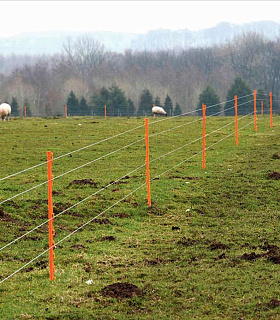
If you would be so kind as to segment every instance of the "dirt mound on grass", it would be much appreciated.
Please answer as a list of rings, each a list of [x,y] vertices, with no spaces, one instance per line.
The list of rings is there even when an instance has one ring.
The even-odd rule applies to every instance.
[[[218,243],[212,243],[209,247],[211,251],[216,250],[222,249],[223,250],[228,249],[228,246],[220,242],[216,242]]]
[[[104,288],[101,290],[101,294],[105,297],[117,298],[118,299],[131,298],[136,296],[140,296],[142,295],[142,291],[135,285],[128,283],[115,283],[110,285],[109,285]]]
[[[270,157],[273,159],[280,159],[280,153],[275,153]]]
[[[3,209],[0,206],[0,221],[10,222],[15,223],[16,223],[18,222],[9,215],[10,214],[5,213]]]
[[[267,303],[268,307],[275,308],[280,306],[280,301],[276,298],[274,298]]]
[[[249,253],[245,253],[241,256],[241,260],[242,259],[249,261],[253,261],[262,256],[261,254],[257,254],[254,252],[250,252],[252,253],[247,254]]]
[[[76,185],[80,186],[89,185],[93,185],[96,189],[98,186],[98,184],[91,179],[83,179],[79,180],[73,180],[69,185],[69,186]]]
[[[111,215],[113,216],[111,217],[113,217],[122,218],[120,219],[125,218],[129,218],[132,216],[130,214],[126,213],[115,213]]]
[[[270,179],[279,180],[280,178],[280,173],[278,172],[274,172],[267,174],[267,177]]]
[[[108,224],[113,225],[113,224],[109,219],[105,218],[101,219],[94,219],[94,222],[99,224],[102,225]]]

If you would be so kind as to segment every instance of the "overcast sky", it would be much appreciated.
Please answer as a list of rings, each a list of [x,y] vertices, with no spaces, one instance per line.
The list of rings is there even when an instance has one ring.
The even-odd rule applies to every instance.
[[[280,1],[118,1],[113,1],[0,1],[0,37],[5,37],[15,35],[22,32],[28,32],[54,30],[85,31],[109,31],[139,33],[144,33],[150,30],[161,29],[166,29],[177,30],[186,28],[192,31],[214,26],[218,23],[224,21],[239,24],[256,21],[265,20],[271,20],[276,22],[280,22]]]

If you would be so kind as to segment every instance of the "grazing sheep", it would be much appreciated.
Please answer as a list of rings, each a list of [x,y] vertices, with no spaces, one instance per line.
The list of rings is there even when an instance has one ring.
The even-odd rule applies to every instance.
[[[0,116],[4,121],[6,120],[8,121],[11,114],[11,106],[7,103],[2,103],[0,106]]]
[[[157,106],[153,106],[152,111],[154,115],[154,118],[156,114],[161,115],[167,116],[167,114],[165,110],[161,107]]]

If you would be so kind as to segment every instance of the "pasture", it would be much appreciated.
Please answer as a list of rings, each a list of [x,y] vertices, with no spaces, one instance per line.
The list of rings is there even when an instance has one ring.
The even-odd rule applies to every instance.
[[[0,319],[221,319],[279,319],[280,303],[279,181],[280,175],[280,117],[275,115],[273,129],[269,125],[269,116],[258,116],[258,132],[254,131],[253,115],[239,120],[239,146],[235,145],[233,117],[207,117],[206,170],[201,168],[202,124],[200,117],[150,118],[150,166],[152,206],[148,208],[146,198],[144,118],[103,118],[93,117],[13,119],[9,122],[0,122],[1,142],[1,158],[0,179],[40,163],[44,163],[33,169],[0,181],[0,248],[48,220],[47,184],[23,193],[47,180],[46,151],[53,151],[54,158],[68,154],[53,161],[53,199],[55,218],[54,223],[56,248],[55,253],[55,281],[49,281],[48,253],[29,263],[32,259],[48,249],[48,228],[46,223],[0,251]],[[23,269],[4,281],[8,277],[25,265]],[[90,146],[74,153],[69,152]]]

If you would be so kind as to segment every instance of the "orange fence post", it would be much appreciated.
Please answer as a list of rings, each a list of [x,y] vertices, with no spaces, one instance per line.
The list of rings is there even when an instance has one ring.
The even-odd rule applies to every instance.
[[[149,125],[148,118],[146,118],[145,121],[145,133],[146,151],[146,175],[147,191],[147,195],[148,205],[149,207],[151,206],[151,202],[150,185],[150,181],[149,164]]]
[[[272,92],[270,92],[270,126],[272,129],[273,125],[272,112],[273,111],[272,108]]]
[[[67,105],[65,105],[65,115],[66,119],[68,116],[67,109]]]
[[[24,106],[24,115],[25,119],[27,115],[27,108],[28,107]]]
[[[49,234],[49,268],[50,280],[52,281],[55,279],[54,274],[55,269],[54,264],[54,257],[55,259],[54,248],[55,244],[53,240],[53,235],[54,237],[55,232],[53,228],[53,222],[54,216],[53,212],[52,191],[53,178],[52,171],[53,154],[51,151],[47,151],[47,158],[48,178],[48,204]]]
[[[205,169],[206,167],[205,163],[206,149],[206,129],[205,131],[206,123],[206,105],[202,104],[203,118],[203,151],[202,156],[203,154],[202,165],[202,169]]]
[[[105,104],[104,109],[104,113],[106,119],[107,117],[107,106]]]
[[[261,101],[261,114],[263,117],[263,101]]]
[[[255,128],[255,132],[257,132],[257,116],[256,101],[256,95],[257,91],[255,89],[254,91],[254,120]]]
[[[235,134],[236,146],[238,146],[238,120],[237,115],[238,117],[237,102],[237,95],[234,96],[235,102]]]

